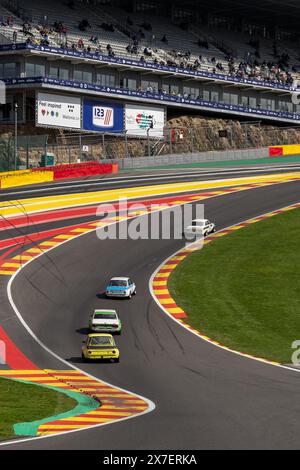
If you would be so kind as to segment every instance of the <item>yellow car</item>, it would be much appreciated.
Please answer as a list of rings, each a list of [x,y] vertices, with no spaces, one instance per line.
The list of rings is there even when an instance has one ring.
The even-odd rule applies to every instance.
[[[82,360],[91,360],[108,359],[114,362],[119,362],[119,350],[116,346],[115,340],[111,334],[104,334],[94,333],[88,335],[82,346]]]

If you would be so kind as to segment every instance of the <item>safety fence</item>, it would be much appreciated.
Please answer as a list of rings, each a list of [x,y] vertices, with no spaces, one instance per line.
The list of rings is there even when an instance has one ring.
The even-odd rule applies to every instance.
[[[300,143],[300,126],[284,127],[262,126],[260,122],[248,122],[228,121],[221,119],[210,120],[202,118],[196,118],[196,123],[192,125],[190,117],[173,118],[165,128],[162,137],[154,138],[149,135],[145,138],[129,136],[125,133],[121,134],[101,133],[78,133],[60,130],[44,130],[49,134],[35,135],[20,135],[17,139],[17,156],[15,151],[14,138],[0,139],[0,171],[8,171],[19,167],[24,169],[39,166],[43,156],[51,154],[56,165],[63,164],[73,164],[79,162],[95,161],[160,157],[167,155],[174,155],[193,154],[207,152],[229,151],[294,145]]]
[[[175,122],[165,127],[163,137],[155,138],[149,136],[142,138],[130,137],[125,134],[114,135],[110,134],[87,134],[65,133],[58,137],[55,144],[48,144],[48,151],[54,154],[57,163],[71,163],[76,161],[118,159],[160,157],[166,155],[176,155],[209,152],[252,149],[280,145],[291,145],[300,143],[300,126],[292,127],[282,127],[262,126],[260,122],[246,122],[215,120],[198,125],[190,125],[189,118],[180,118],[179,123]]]

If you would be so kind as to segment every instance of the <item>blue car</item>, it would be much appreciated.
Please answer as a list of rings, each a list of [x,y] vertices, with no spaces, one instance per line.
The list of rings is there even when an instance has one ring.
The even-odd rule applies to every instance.
[[[136,287],[135,283],[131,281],[132,280],[128,277],[115,277],[110,280],[110,281],[106,289],[106,296],[108,297],[131,298],[132,295],[136,295]]]

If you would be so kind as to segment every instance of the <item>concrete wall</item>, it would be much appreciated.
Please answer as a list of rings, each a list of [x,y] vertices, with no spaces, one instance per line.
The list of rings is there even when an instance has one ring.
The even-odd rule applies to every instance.
[[[204,153],[182,154],[168,155],[152,157],[145,157],[133,158],[117,159],[113,160],[114,163],[118,163],[120,169],[140,168],[172,165],[181,164],[201,163],[202,162],[231,161],[233,160],[237,162],[240,160],[248,159],[269,158],[269,151],[267,147],[266,148],[256,149],[235,150],[203,152]],[[112,160],[104,160],[104,162],[112,162]]]

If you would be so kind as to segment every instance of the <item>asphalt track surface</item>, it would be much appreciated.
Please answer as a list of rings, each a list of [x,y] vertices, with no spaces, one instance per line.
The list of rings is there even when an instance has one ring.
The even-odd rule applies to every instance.
[[[68,194],[72,194],[102,190],[118,189],[143,186],[148,185],[180,182],[199,181],[228,178],[237,178],[245,176],[253,176],[266,174],[290,172],[300,170],[300,163],[280,163],[282,164],[236,166],[236,167],[213,168],[169,170],[150,170],[143,174],[137,174],[137,172],[133,172],[116,176],[105,176],[82,178],[75,180],[59,181],[51,183],[42,183],[37,185],[17,188],[2,189],[0,193],[0,202],[19,199]]]
[[[26,266],[16,277],[12,285],[12,297],[25,320],[39,338],[56,353],[82,369],[113,384],[145,396],[157,405],[153,413],[111,425],[54,437],[13,444],[0,449],[247,449],[297,449],[300,444],[300,403],[299,399],[300,373],[254,361],[215,347],[189,333],[164,314],[152,299],[149,290],[149,278],[160,263],[182,246],[183,242],[178,240],[113,240],[99,241],[93,232],[60,246]],[[205,216],[215,221],[219,229],[296,202],[300,201],[300,181],[243,191],[205,201]],[[124,332],[117,340],[121,353],[120,364],[83,364],[80,357],[81,342],[86,330],[89,315],[95,307],[116,308],[123,322]],[[1,280],[1,301],[6,313],[5,326],[7,332],[40,367],[54,368],[59,365],[36,345],[10,311],[4,293],[5,281]],[[137,284],[137,296],[130,300],[108,300],[102,297],[106,282],[112,275],[131,275]]]

